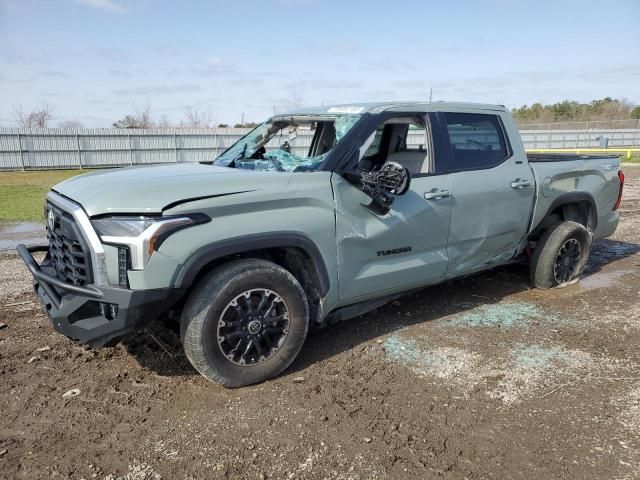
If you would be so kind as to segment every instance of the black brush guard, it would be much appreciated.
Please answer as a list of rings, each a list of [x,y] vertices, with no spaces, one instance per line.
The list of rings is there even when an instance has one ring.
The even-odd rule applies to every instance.
[[[92,285],[80,286],[64,282],[55,276],[55,270],[46,259],[39,265],[31,253],[50,251],[48,246],[26,246],[21,244],[17,246],[17,250],[33,277],[34,289],[40,300],[56,331],[66,336],[94,346],[113,345],[130,333],[145,327],[179,300],[184,292],[180,289],[172,288],[142,290],[133,290],[109,286],[105,287]]]

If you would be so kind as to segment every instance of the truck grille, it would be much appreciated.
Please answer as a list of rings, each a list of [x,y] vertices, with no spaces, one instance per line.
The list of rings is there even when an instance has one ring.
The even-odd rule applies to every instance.
[[[49,259],[58,279],[68,283],[80,286],[84,286],[92,281],[92,275],[90,257],[90,253],[77,224],[72,216],[51,203],[47,203],[46,209],[47,221],[47,235],[49,243]]]

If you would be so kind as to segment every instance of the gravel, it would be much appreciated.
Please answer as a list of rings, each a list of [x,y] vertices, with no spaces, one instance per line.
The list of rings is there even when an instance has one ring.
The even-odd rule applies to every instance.
[[[3,302],[8,303],[23,295],[32,291],[33,289],[31,278],[24,263],[20,257],[13,253],[2,253],[0,256],[0,270],[2,273],[3,280],[0,284],[0,298],[2,298]]]

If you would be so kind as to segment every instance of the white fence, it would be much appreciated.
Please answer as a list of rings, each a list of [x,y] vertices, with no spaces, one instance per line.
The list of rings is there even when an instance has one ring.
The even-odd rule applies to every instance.
[[[601,147],[600,139],[607,138],[608,148],[629,147],[635,147],[640,146],[640,128],[638,129],[617,129],[595,130],[523,130],[520,131],[525,148],[536,149],[578,148]]]
[[[527,123],[520,120],[516,119],[521,130],[596,130],[607,130],[640,129],[640,119],[601,120],[581,121],[548,122],[540,123]]]
[[[247,129],[152,129],[148,130],[124,129],[24,129],[0,128],[0,170],[19,170],[93,168],[164,163],[211,161],[248,131]],[[601,147],[598,137],[607,137],[609,148],[640,146],[640,129],[578,130],[521,130],[525,148],[576,148]],[[300,132],[292,144],[294,152],[304,154],[308,150],[313,132]]]

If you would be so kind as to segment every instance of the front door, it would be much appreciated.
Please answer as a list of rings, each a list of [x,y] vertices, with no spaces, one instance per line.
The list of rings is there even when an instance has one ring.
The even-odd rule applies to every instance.
[[[371,203],[371,198],[358,187],[336,174],[332,176],[336,207],[338,266],[340,300],[356,299],[361,300],[427,283],[443,276],[447,269],[447,240],[451,215],[450,175],[433,176],[429,174],[429,141],[423,115],[412,114],[388,119],[369,138],[369,144],[361,148],[361,163],[365,162],[373,168],[387,160],[395,161],[408,167],[412,175],[410,189],[403,195],[396,197],[388,214],[382,215],[373,212],[366,206]]]

